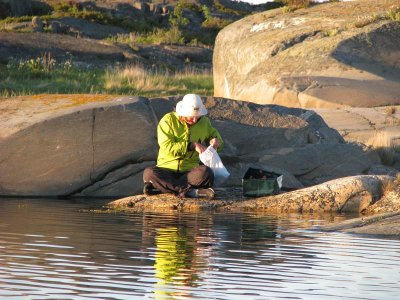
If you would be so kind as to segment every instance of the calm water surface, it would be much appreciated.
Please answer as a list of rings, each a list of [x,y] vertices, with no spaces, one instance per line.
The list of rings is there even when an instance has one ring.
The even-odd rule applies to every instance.
[[[93,213],[84,211],[95,202],[66,201],[62,200],[0,199],[0,299],[400,299],[400,241],[368,238],[336,233],[320,233],[307,230],[313,225],[320,225],[343,220],[345,216],[274,216],[262,214],[216,213],[182,214],[111,214]]]

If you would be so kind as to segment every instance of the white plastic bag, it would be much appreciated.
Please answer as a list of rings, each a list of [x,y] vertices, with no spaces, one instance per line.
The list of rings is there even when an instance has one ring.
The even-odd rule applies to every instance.
[[[201,162],[212,169],[214,173],[214,186],[219,186],[231,175],[223,164],[221,159],[214,147],[210,146],[204,151],[204,152],[199,155]]]

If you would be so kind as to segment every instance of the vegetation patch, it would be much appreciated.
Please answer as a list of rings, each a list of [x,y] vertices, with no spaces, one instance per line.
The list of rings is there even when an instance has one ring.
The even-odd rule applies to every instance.
[[[215,9],[221,12],[228,13],[226,14],[231,14],[240,16],[244,16],[245,14],[245,13],[235,10],[225,7],[219,0],[215,0],[213,1],[214,7]]]
[[[72,1],[47,1],[48,9],[41,14],[40,18],[44,23],[44,31],[50,33],[52,32],[50,25],[51,21],[66,17],[82,19],[98,24],[118,26],[128,31],[136,36],[135,40],[139,43],[150,44],[179,44],[202,45],[210,46],[214,45],[216,36],[220,30],[235,20],[249,13],[238,10],[225,7],[221,2],[217,0],[208,5],[200,5],[195,2],[190,2],[186,0],[180,0],[176,2],[164,20],[160,22],[160,16],[155,16],[154,14],[144,13],[139,17],[119,17],[96,6],[96,3],[83,2],[71,0]],[[32,16],[24,16],[22,17],[10,17],[0,20],[0,26],[4,28],[6,23],[11,23],[32,22]],[[31,28],[26,29],[12,29],[19,32],[31,31]],[[0,19],[1,19],[3,9],[5,17],[5,10],[0,5]]]
[[[75,1],[70,1],[66,2],[51,4],[51,10],[50,14],[40,15],[40,18],[45,21],[55,20],[64,17],[71,17],[86,20],[95,23],[106,25],[112,25],[121,27],[127,30],[139,32],[148,32],[154,29],[158,25],[151,18],[147,18],[144,16],[140,18],[132,19],[120,19],[99,10],[85,8]],[[24,16],[20,17],[8,17],[0,21],[0,25],[12,23],[29,22],[32,20],[32,16]]]
[[[108,69],[105,74],[104,88],[108,93],[119,94],[130,94],[150,96],[165,95],[184,94],[189,92],[193,92],[204,95],[211,95],[213,88],[212,75],[208,72],[199,72],[191,70],[186,70],[182,72],[171,72],[155,70],[148,70],[139,65],[133,65],[131,66]]]
[[[99,11],[94,11],[81,8],[78,4],[70,2],[71,3],[60,3],[53,6],[54,9],[53,14],[54,17],[73,17],[90,21],[102,24],[106,24],[119,25],[120,22],[115,18],[109,15],[102,13]]]
[[[115,67],[106,69],[94,68],[83,69],[78,67],[70,60],[58,62],[48,54],[35,59],[23,60],[14,60],[5,65],[0,65],[0,96],[14,96],[40,94],[79,94],[83,93],[98,94],[139,95],[151,97],[162,95],[178,95],[190,92],[205,95],[213,95],[213,82],[211,73],[188,70],[180,72],[172,72],[147,69],[139,65],[134,65],[123,67]]]
[[[372,15],[362,16],[358,17],[356,21],[352,25],[356,28],[361,28],[374,23],[383,19],[384,19],[384,16],[376,14],[374,14]]]
[[[218,17],[212,17],[209,9],[207,6],[203,6],[202,9],[204,16],[205,20],[203,21],[202,26],[204,28],[214,28],[219,30],[225,27],[231,23],[233,22],[231,20],[216,18]]]
[[[110,14],[105,13],[99,10],[83,8],[80,4],[72,1],[58,3],[53,5],[53,9],[52,18],[68,17],[72,17],[87,20],[96,23],[107,25],[112,25],[121,27],[128,30],[140,32],[147,32],[151,30],[158,25],[151,19],[144,16],[140,18],[134,19],[120,19],[115,17]]]
[[[389,20],[393,21],[400,22],[400,6],[392,6],[392,8],[385,14],[374,14],[362,16],[358,17],[356,21],[352,24],[356,28],[361,28],[369,25],[382,20]]]
[[[141,34],[131,35],[131,42],[133,37],[133,43],[148,44],[154,44],[158,45],[163,44],[177,44],[181,45],[185,44],[185,39],[182,30],[174,26],[173,28],[167,29],[158,28],[151,32],[147,34]]]
[[[209,8],[205,5],[201,7],[199,5],[192,3],[187,3],[181,0],[175,7],[173,12],[168,19],[169,26],[166,28],[154,28],[153,30],[141,33],[137,32],[132,32],[129,34],[115,36],[107,39],[110,41],[130,44],[133,49],[136,44],[152,44],[156,45],[165,44],[192,45],[203,45],[210,46],[214,44],[216,36],[221,29],[233,22],[232,20],[213,17]],[[191,30],[190,18],[189,20],[185,15],[185,10],[190,10],[204,20],[201,24],[201,31],[197,32]]]
[[[376,132],[374,136],[367,141],[366,144],[371,147],[376,151],[380,158],[382,163],[383,164],[387,166],[391,166],[393,165],[395,161],[395,157],[396,153],[400,153],[400,146],[396,145],[393,145],[392,140],[390,136],[387,132]]]
[[[396,107],[394,106],[389,106],[385,108],[385,111],[388,116],[390,116],[396,113]]]
[[[389,11],[387,14],[389,19],[393,20],[394,21],[400,22],[400,5],[396,6],[393,6]]]
[[[289,13],[293,12],[298,9],[306,8],[310,6],[311,6],[312,2],[311,0],[279,0],[281,1],[276,1],[280,3],[284,6],[283,9],[283,13]]]

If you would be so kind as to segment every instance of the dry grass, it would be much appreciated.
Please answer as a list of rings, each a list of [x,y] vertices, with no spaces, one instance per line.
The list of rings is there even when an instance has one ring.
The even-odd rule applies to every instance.
[[[381,20],[383,17],[379,15],[375,14],[372,15],[360,16],[359,16],[355,22],[353,24],[354,27],[357,28],[361,28],[376,22],[377,21]]]
[[[371,138],[367,141],[367,145],[368,145],[375,148],[380,147],[388,147],[392,146],[392,144],[390,136],[387,132],[381,131],[377,131],[372,138]]]
[[[208,82],[212,85],[211,81],[212,77],[209,71],[200,72],[189,69],[184,71],[170,74],[168,71],[159,71],[149,70],[140,65],[132,65],[124,67],[106,70],[104,88],[109,91],[116,90],[120,90],[129,87],[143,94],[153,91],[160,91],[160,93],[181,92],[195,90],[202,87],[202,81],[204,85],[204,89],[203,93],[206,91]]]
[[[394,4],[387,13],[388,18],[391,20],[395,21],[400,22],[400,5],[395,6]]]
[[[341,31],[337,28],[333,28],[326,30],[324,33],[325,36],[333,37],[339,34],[340,32]]]
[[[398,148],[393,145],[392,140],[390,136],[387,132],[376,132],[375,135],[366,142],[367,145],[372,147],[378,154],[381,160],[382,164],[389,166],[393,165],[395,160],[395,154]]]
[[[400,185],[400,172],[398,172],[396,176],[395,183],[398,185]]]
[[[183,71],[175,72],[149,70],[139,65],[132,65],[125,67],[115,67],[107,69],[81,69],[73,65],[72,62],[58,63],[47,54],[41,57],[24,61],[16,61],[4,66],[0,64],[0,96],[6,97],[33,94],[70,94],[77,94],[86,93],[97,94],[140,95],[150,97],[158,96],[167,94],[172,95],[178,95],[190,92],[203,95],[213,95],[213,81],[211,71],[196,71],[189,69]]]
[[[286,0],[285,3],[291,8],[295,9],[306,8],[310,6],[312,1],[310,0]]]
[[[396,192],[400,187],[400,171],[396,176],[394,180],[385,181],[382,187],[383,192],[384,196],[386,196],[390,193],[392,192]]]
[[[389,106],[385,108],[386,115],[390,116],[396,113],[396,107],[394,106]]]

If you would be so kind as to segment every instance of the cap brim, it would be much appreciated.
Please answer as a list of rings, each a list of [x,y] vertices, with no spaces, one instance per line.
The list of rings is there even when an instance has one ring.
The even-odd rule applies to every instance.
[[[192,110],[189,111],[187,108],[185,108],[183,101],[179,101],[176,106],[176,112],[179,116],[186,117],[200,117],[206,115],[207,115],[208,112],[204,105],[198,110],[200,111],[195,112]]]

